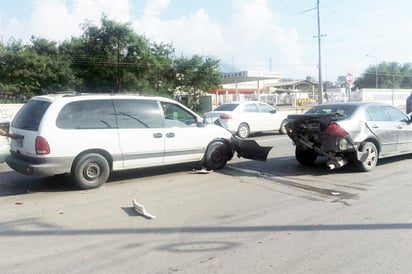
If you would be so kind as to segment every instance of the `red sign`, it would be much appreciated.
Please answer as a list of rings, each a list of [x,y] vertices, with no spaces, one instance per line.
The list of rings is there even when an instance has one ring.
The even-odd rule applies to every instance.
[[[353,77],[351,73],[347,73],[346,77],[346,81],[349,85],[350,84],[353,82]]]

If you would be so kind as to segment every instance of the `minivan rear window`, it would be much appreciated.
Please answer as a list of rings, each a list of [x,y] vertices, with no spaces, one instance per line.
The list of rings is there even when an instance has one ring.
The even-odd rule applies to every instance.
[[[40,123],[44,114],[49,106],[50,106],[51,102],[31,99],[22,107],[16,115],[12,123],[12,127],[32,131],[37,131]]]

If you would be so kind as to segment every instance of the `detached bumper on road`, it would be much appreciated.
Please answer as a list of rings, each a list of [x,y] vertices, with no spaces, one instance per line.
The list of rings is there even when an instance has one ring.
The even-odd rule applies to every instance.
[[[254,140],[245,139],[241,139],[233,135],[232,140],[232,144],[234,148],[235,151],[239,157],[241,157],[249,159],[262,161],[266,161],[269,152],[272,148],[273,147],[261,146]]]

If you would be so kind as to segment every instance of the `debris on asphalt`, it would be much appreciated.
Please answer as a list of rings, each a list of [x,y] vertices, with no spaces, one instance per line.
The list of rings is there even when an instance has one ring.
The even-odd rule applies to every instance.
[[[137,202],[136,199],[133,199],[132,203],[134,208],[136,211],[136,212],[145,217],[149,219],[154,219],[157,217],[153,215],[147,212],[146,213],[145,207]]]
[[[214,171],[206,169],[200,169],[198,170],[196,169],[191,170],[194,172],[192,173],[199,174],[208,174]]]

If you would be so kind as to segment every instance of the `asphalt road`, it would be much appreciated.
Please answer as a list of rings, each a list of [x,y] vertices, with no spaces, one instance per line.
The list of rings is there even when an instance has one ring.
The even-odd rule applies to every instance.
[[[321,158],[313,168],[299,166],[293,156],[293,146],[287,137],[274,134],[254,136],[262,145],[274,145],[267,162],[262,162],[234,159],[224,170],[204,174],[193,171],[194,165],[175,166],[162,169],[149,169],[115,173],[103,187],[88,191],[75,190],[68,178],[38,178],[21,176],[0,164],[0,244],[1,248],[0,273],[319,273],[409,273],[412,266],[410,259],[412,248],[412,176],[410,155],[381,161],[373,172],[361,173],[349,166],[328,172]],[[157,219],[147,219],[137,214],[131,206],[134,198]]]

